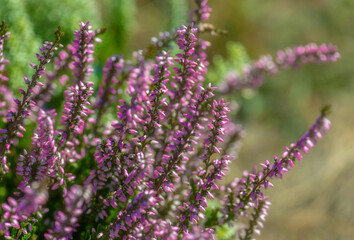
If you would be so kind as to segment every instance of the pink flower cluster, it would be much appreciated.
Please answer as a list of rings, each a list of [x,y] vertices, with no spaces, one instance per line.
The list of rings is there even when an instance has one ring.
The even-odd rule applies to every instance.
[[[280,69],[297,68],[304,64],[314,63],[318,64],[328,62],[336,62],[340,57],[336,46],[329,44],[323,44],[319,46],[315,44],[309,44],[304,46],[298,46],[293,48],[289,48],[283,51],[282,50],[277,53],[276,61],[274,61],[270,55],[263,56],[258,60],[244,67],[241,73],[235,72],[231,72],[227,74],[225,81],[220,87],[221,93],[226,94],[230,93],[235,90],[239,90],[247,88],[255,89],[261,86],[264,82],[267,75],[275,75]]]
[[[308,153],[309,149],[313,147],[317,140],[321,139],[324,133],[329,130],[330,125],[330,121],[326,118],[327,110],[324,110],[313,126],[303,135],[296,144],[290,144],[290,147],[286,147],[281,158],[274,156],[274,160],[272,164],[268,159],[265,163],[261,163],[262,170],[258,171],[254,168],[252,172],[244,171],[244,178],[237,178],[229,185],[224,188],[225,193],[224,202],[225,208],[223,209],[224,217],[219,219],[219,223],[222,224],[231,220],[232,219],[238,219],[238,217],[247,215],[247,210],[251,207],[257,207],[262,202],[266,202],[267,198],[262,191],[273,185],[269,180],[273,178],[278,178],[282,179],[284,174],[288,172],[290,167],[294,167],[295,161],[303,158],[302,153]]]

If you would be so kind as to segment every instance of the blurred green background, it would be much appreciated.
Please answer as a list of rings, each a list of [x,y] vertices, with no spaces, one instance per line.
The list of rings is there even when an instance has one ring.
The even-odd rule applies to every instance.
[[[260,239],[354,239],[354,146],[353,141],[354,111],[351,105],[354,99],[352,93],[354,86],[352,60],[354,53],[354,0],[315,0],[311,1],[299,0],[268,1],[250,0],[208,0],[213,12],[209,22],[218,28],[229,31],[228,35],[212,36],[204,36],[213,43],[209,51],[211,70],[208,79],[213,82],[223,79],[225,71],[231,68],[238,68],[249,59],[255,60],[266,53],[275,56],[278,49],[310,43],[332,43],[338,46],[342,57],[338,62],[321,65],[308,65],[296,70],[281,71],[276,77],[268,78],[266,82],[257,92],[247,93],[234,93],[240,105],[236,119],[245,126],[246,133],[239,156],[235,161],[227,180],[231,180],[240,174],[243,169],[249,169],[254,165],[272,158],[274,154],[280,154],[285,146],[299,138],[315,120],[322,106],[332,104],[332,129],[318,145],[281,181],[274,181],[275,187],[267,192],[271,197],[272,205]],[[186,22],[188,18],[187,9],[194,6],[192,0],[50,0],[1,0],[0,17],[6,20],[12,33],[5,53],[12,62],[8,65],[13,89],[23,85],[23,76],[31,73],[28,63],[35,60],[35,53],[43,40],[52,40],[55,29],[60,24],[65,32],[64,43],[70,42],[73,37],[72,32],[78,28],[79,21],[91,21],[94,27],[107,27],[107,33],[102,36],[103,44],[97,45],[95,68],[100,69],[108,56],[115,54],[123,54],[129,59],[131,51],[145,48],[152,37]]]

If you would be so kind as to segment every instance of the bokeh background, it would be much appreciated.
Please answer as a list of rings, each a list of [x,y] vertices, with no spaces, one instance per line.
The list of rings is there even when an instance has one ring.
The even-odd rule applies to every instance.
[[[252,0],[208,0],[213,11],[209,22],[219,29],[228,30],[228,35],[205,36],[212,44],[209,53],[211,65],[208,81],[216,82],[222,80],[225,73],[265,54],[275,55],[278,49],[311,43],[333,43],[339,47],[341,58],[338,62],[321,65],[308,65],[296,70],[281,71],[276,77],[269,78],[259,90],[236,93],[234,97],[240,103],[235,119],[244,126],[246,132],[238,157],[231,168],[227,181],[239,176],[243,169],[251,169],[253,165],[272,158],[274,154],[280,154],[285,146],[299,138],[314,121],[323,105],[332,104],[332,129],[325,137],[282,181],[276,180],[274,189],[268,190],[272,204],[265,226],[259,239],[275,240],[280,239],[354,239],[354,122],[353,97],[354,83],[353,79],[354,33],[354,0],[285,0],[281,1],[271,0],[266,1]],[[1,0],[0,17],[6,20],[12,33],[6,51],[11,61],[8,69],[14,89],[22,85],[23,76],[29,73],[28,63],[35,59],[35,53],[43,40],[50,40],[58,24],[61,24],[65,33],[64,42],[70,42],[73,36],[72,32],[78,28],[79,21],[91,21],[95,27],[107,27],[107,33],[102,36],[103,43],[97,46],[95,67],[98,71],[97,79],[106,58],[114,54],[124,54],[128,59],[132,51],[145,48],[152,37],[186,22],[188,18],[188,9],[194,6],[191,0],[27,0]]]

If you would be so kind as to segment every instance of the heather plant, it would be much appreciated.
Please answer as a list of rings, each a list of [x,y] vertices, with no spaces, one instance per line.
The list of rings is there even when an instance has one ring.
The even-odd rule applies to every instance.
[[[24,77],[24,88],[19,89],[20,97],[16,98],[9,87],[9,81],[5,68],[8,62],[3,54],[3,48],[10,35],[4,21],[0,27],[0,84],[2,91],[0,109],[2,121],[0,127],[0,165],[1,187],[6,189],[1,196],[0,236],[6,239],[206,239],[222,238],[253,239],[255,234],[259,234],[265,220],[270,202],[265,190],[273,185],[271,181],[276,178],[281,178],[311,149],[330,127],[330,122],[327,118],[329,107],[323,108],[315,122],[299,140],[288,145],[283,152],[271,161],[261,161],[259,168],[255,167],[228,183],[222,181],[231,162],[237,154],[237,146],[243,135],[243,128],[230,117],[230,105],[225,99],[228,94],[247,88],[257,89],[263,84],[266,75],[274,76],[280,69],[297,68],[304,64],[336,61],[339,56],[335,46],[323,44],[319,46],[312,44],[279,51],[275,60],[270,56],[262,57],[257,61],[243,65],[238,72],[230,72],[220,86],[214,86],[205,80],[209,65],[206,50],[210,43],[202,39],[202,33],[218,33],[223,32],[206,23],[211,11],[206,0],[196,0],[197,8],[191,11],[189,23],[153,39],[146,49],[134,52],[130,61],[122,55],[114,55],[108,58],[103,71],[102,82],[97,85],[90,81],[95,47],[103,30],[93,30],[89,22],[81,22],[72,42],[64,48],[60,43],[63,33],[59,26],[53,42],[45,42],[36,56],[37,61],[30,64],[34,74],[30,77]],[[60,106],[53,109],[53,91],[65,88]],[[48,72],[46,68],[50,61],[54,63],[53,70]],[[26,137],[31,139],[30,144],[20,144]],[[32,132],[30,125],[36,125]]]

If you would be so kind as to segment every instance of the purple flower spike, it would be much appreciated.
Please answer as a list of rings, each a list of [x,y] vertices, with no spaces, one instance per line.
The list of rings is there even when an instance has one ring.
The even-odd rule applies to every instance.
[[[136,197],[128,206],[117,218],[114,222],[110,224],[110,225],[102,235],[107,237],[109,235],[110,238],[116,238],[126,236],[132,237],[129,232],[136,233],[136,231],[140,231],[141,227],[146,223],[146,217],[155,215],[153,208],[157,205],[158,198],[156,198],[156,193],[152,190],[145,190]]]
[[[191,20],[193,22],[196,24],[197,24],[201,21],[205,21],[209,19],[211,11],[211,8],[207,6],[208,0],[196,0],[197,7],[198,8],[190,12]]]
[[[207,202],[206,197],[213,199],[214,197],[211,192],[212,188],[217,189],[219,188],[215,183],[216,180],[221,180],[225,176],[224,172],[229,170],[227,166],[229,165],[233,157],[225,155],[221,159],[217,159],[207,165],[205,169],[211,168],[207,174],[207,171],[203,171],[204,173],[201,177],[196,183],[197,189],[191,192],[188,202],[179,207],[181,217],[180,222],[180,232],[189,232],[185,230],[188,229],[190,224],[196,225],[200,219],[200,218],[204,218],[204,214],[201,212],[205,212],[205,208],[207,207]]]
[[[98,109],[93,132],[95,132],[98,127],[98,125],[103,114],[110,104],[111,104],[116,100],[119,88],[121,84],[121,81],[118,81],[118,77],[123,71],[124,61],[122,56],[112,56],[107,60],[105,68],[103,69],[104,75],[103,74],[102,84],[99,88],[97,95],[97,99],[94,105],[95,109]]]
[[[189,232],[185,233],[182,239],[185,240],[193,240],[197,239],[204,240],[213,240],[215,239],[213,235],[214,233],[215,235],[215,230],[208,228],[205,229],[199,226],[193,226],[191,232]]]
[[[65,203],[65,210],[56,212],[55,217],[55,222],[53,228],[49,229],[47,233],[44,235],[46,239],[72,239],[72,235],[75,230],[79,226],[78,222],[78,218],[84,211],[86,206],[91,199],[92,189],[92,185],[87,185],[84,187],[78,185],[74,185],[67,194],[64,199]]]
[[[223,142],[223,137],[225,130],[225,126],[229,121],[227,115],[231,110],[227,107],[229,103],[225,103],[223,99],[218,102],[214,98],[213,103],[210,107],[213,116],[210,120],[211,123],[208,126],[210,131],[210,135],[208,139],[204,141],[204,145],[205,153],[202,157],[204,161],[206,166],[206,171],[209,167],[210,163],[210,158],[212,154],[216,153],[221,154],[221,148],[216,146],[219,142]],[[206,173],[205,171],[204,177]]]
[[[37,57],[40,64],[35,68],[35,72],[30,81],[25,77],[25,82],[27,86],[27,90],[19,89],[22,96],[22,100],[15,100],[17,107],[17,111],[9,111],[7,117],[7,123],[6,128],[7,132],[4,136],[0,136],[0,158],[2,162],[6,161],[6,154],[10,152],[10,147],[13,143],[13,139],[15,136],[22,137],[24,129],[21,125],[23,120],[30,115],[30,111],[36,104],[32,99],[32,94],[34,89],[37,85],[41,85],[38,80],[40,79],[45,72],[45,65],[49,63],[55,52],[58,48],[60,46],[58,42],[63,34],[60,27],[55,34],[57,39],[53,42],[45,42],[40,49],[40,54],[37,53]],[[6,172],[6,165],[0,164],[0,176]]]
[[[94,45],[93,43],[96,35],[95,31],[91,30],[92,27],[89,24],[89,22],[85,23],[81,22],[79,31],[75,31],[75,35],[76,39],[73,40],[73,46],[71,50],[72,52],[74,63],[74,73],[75,79],[73,80],[76,84],[69,87],[65,92],[65,98],[64,111],[62,117],[62,125],[66,128],[61,131],[61,140],[60,144],[62,148],[67,147],[74,146],[72,135],[75,135],[83,133],[84,127],[84,119],[92,112],[86,107],[90,105],[89,99],[93,93],[93,83],[88,81],[87,80],[92,71],[91,64],[93,61],[92,57]]]
[[[39,216],[41,212],[46,212],[47,210],[42,208],[47,201],[49,196],[47,191],[42,183],[38,182],[34,182],[29,186],[25,187],[23,190],[23,196],[17,200],[11,197],[8,198],[8,204],[3,202],[2,207],[4,211],[0,224],[0,229],[5,229],[4,233],[5,237],[10,237],[9,233],[9,229],[13,227],[13,228],[20,229],[20,223],[25,222],[29,220],[33,213],[37,213]],[[24,231],[32,231],[31,229],[26,227]]]
[[[235,90],[241,90],[247,88],[256,89],[262,85],[267,75],[275,75],[280,69],[295,68],[299,67],[304,64],[333,62],[338,60],[340,56],[335,45],[327,44],[329,45],[323,44],[319,46],[314,44],[310,44],[305,46],[299,46],[292,49],[289,48],[284,51],[278,51],[276,61],[274,62],[271,56],[263,56],[257,61],[245,66],[241,73],[233,72],[228,73],[224,82],[220,88],[220,92],[224,94],[228,94]]]
[[[65,83],[69,77],[65,74],[64,75],[64,71],[68,69],[73,70],[69,67],[72,57],[71,51],[68,51],[62,50],[54,60],[54,71],[50,72],[46,72],[45,75],[46,81],[43,88],[38,89],[34,94],[33,98],[36,103],[38,108],[42,107],[44,104],[50,101],[53,95],[53,90],[55,89],[56,85],[53,81],[58,78],[61,85],[65,85]],[[35,69],[36,69],[37,65],[30,63],[30,66]],[[72,48],[69,44],[68,48]]]
[[[38,120],[37,128],[32,138],[32,148],[31,152],[24,151],[26,152],[22,155],[20,155],[19,161],[16,168],[17,174],[22,176],[23,180],[19,187],[20,189],[24,188],[36,180],[41,181],[48,178],[55,178],[58,172],[60,173],[58,166],[56,162],[56,146],[54,130],[54,125],[56,114],[55,110],[51,110],[46,112],[41,109],[38,115]]]
[[[260,235],[260,229],[263,228],[263,224],[265,221],[265,217],[268,215],[267,212],[271,204],[268,200],[268,197],[264,197],[260,202],[257,207],[252,210],[251,216],[249,221],[248,228],[244,229],[240,228],[242,229],[237,234],[240,240],[246,240],[251,239],[251,238],[254,233],[258,235]]]
[[[172,141],[165,150],[167,154],[170,152],[170,157],[162,159],[161,165],[166,165],[165,169],[157,178],[154,186],[154,190],[158,191],[165,181],[170,173],[176,166],[183,157],[183,152],[187,150],[192,147],[193,141],[190,140],[192,136],[198,136],[197,127],[201,119],[205,113],[201,111],[201,110],[206,103],[208,99],[214,96],[212,92],[215,89],[210,85],[205,89],[201,87],[197,92],[195,100],[192,100],[193,104],[192,106],[189,106],[189,112],[184,115],[185,119],[180,122],[182,129],[177,131],[173,133]]]
[[[7,82],[8,80],[7,76],[3,75],[3,71],[5,70],[5,65],[9,63],[9,60],[6,60],[3,55],[4,46],[5,42],[9,39],[10,33],[8,30],[7,23],[6,25],[4,19],[2,23],[0,26],[0,83]]]
[[[332,61],[337,61],[340,56],[335,45],[327,44],[329,45],[323,44],[319,46],[315,44],[308,44],[310,45],[294,47],[293,49],[287,49],[284,51],[279,51],[277,55],[277,64],[282,68],[292,67],[293,68],[299,67],[301,64],[314,63],[322,63]]]
[[[241,179],[237,178],[225,189],[227,193],[224,200],[224,210],[223,208],[224,217],[218,221],[221,223],[229,222],[232,218],[237,219],[239,215],[245,215],[247,207],[257,207],[259,203],[264,197],[262,190],[268,188],[268,186],[272,186],[272,184],[269,180],[273,178],[278,178],[282,179],[283,175],[288,172],[289,167],[293,167],[296,159],[299,160],[302,158],[300,151],[306,153],[308,152],[310,146],[317,142],[329,128],[330,124],[329,120],[326,117],[329,111],[328,107],[323,109],[321,114],[318,118],[315,123],[300,139],[296,144],[292,144],[283,151],[282,158],[274,157],[274,161],[272,165],[268,160],[264,163],[260,164],[263,170],[258,172],[255,168],[252,173],[246,172]]]
[[[93,93],[93,84],[94,83],[90,82],[85,83],[81,82],[74,86],[69,87],[65,92],[65,98],[64,111],[62,117],[62,124],[66,128],[62,131],[63,141],[61,145],[63,146],[65,142],[70,141],[70,137],[72,133],[77,134],[82,134],[84,126],[84,122],[83,118],[86,118],[90,113],[89,109],[86,107],[91,105],[89,99]]]
[[[92,26],[89,25],[89,22],[85,23],[81,22],[80,25],[80,30],[74,32],[76,38],[73,42],[73,46],[72,53],[74,61],[73,65],[75,67],[73,75],[76,77],[74,81],[77,85],[81,82],[85,82],[88,78],[90,74],[93,70],[91,67],[93,60],[92,56],[94,52],[93,50],[94,46],[93,42],[94,42],[96,33],[92,30]]]

